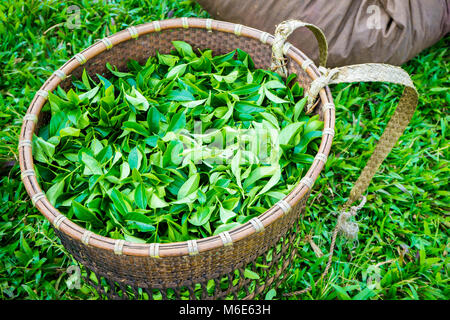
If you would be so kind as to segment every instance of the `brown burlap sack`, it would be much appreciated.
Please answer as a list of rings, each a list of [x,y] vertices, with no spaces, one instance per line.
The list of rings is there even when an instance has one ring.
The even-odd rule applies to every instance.
[[[214,18],[242,24],[272,33],[277,23],[290,19],[297,19],[317,25],[324,31],[329,45],[329,58],[327,66],[332,67],[361,63],[376,62],[400,65],[412,58],[422,51],[435,43],[450,31],[450,0],[341,0],[337,1],[323,0],[197,0]],[[289,42],[318,62],[318,50],[316,42],[312,33],[306,29],[299,29],[290,37]]]

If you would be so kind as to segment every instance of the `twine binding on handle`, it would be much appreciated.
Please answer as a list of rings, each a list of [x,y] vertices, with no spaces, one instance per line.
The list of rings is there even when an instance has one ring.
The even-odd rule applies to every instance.
[[[123,253],[123,248],[125,241],[126,240],[119,239],[115,241],[114,248],[114,253],[117,255],[122,255]]]
[[[315,63],[310,59],[306,59],[301,65],[302,69],[306,71],[306,69],[311,65]]]
[[[34,205],[39,201],[44,198],[45,198],[45,194],[43,192],[39,192],[35,194],[34,194],[31,198],[33,205]]]
[[[32,141],[30,140],[21,140],[20,142],[19,140],[18,148],[28,146],[28,147],[32,147]]]
[[[255,217],[248,221],[252,224],[252,225],[256,231],[256,233],[262,232],[264,230],[264,226],[260,219],[259,219],[256,217]]]
[[[236,24],[234,29],[234,33],[236,36],[240,36],[241,35],[242,27],[244,27],[240,24]]]
[[[66,75],[62,70],[58,69],[59,70],[55,70],[54,74],[62,80],[64,80],[66,77]]]
[[[197,242],[196,240],[189,240],[187,241],[188,251],[189,255],[197,255],[199,252]]]
[[[85,64],[87,61],[86,57],[81,53],[79,53],[74,56],[75,58],[80,64],[81,65]]]
[[[54,226],[58,231],[60,228],[61,223],[66,219],[68,218],[62,214],[61,214],[55,218],[53,222]]]
[[[308,89],[306,94],[307,98],[307,104],[305,113],[307,114],[311,113],[314,104],[319,91],[329,84],[338,71],[339,70],[333,69],[320,68],[318,69],[322,71],[322,75],[311,83],[310,88]]]
[[[127,29],[130,34],[131,38],[136,39],[137,39],[139,35],[137,30],[136,27],[132,26],[128,28]]]
[[[113,45],[109,38],[107,37],[103,38],[102,37],[101,41],[105,46],[107,50],[110,50],[113,46]]]
[[[91,235],[94,233],[88,230],[86,230],[83,234],[81,240],[82,243],[86,245],[89,245],[89,242]]]
[[[160,21],[153,21],[154,30],[158,32],[161,31],[161,26],[159,22]]]
[[[24,171],[21,173],[21,178],[23,179],[30,176],[36,176],[35,171],[33,169],[29,169]]]
[[[326,163],[327,159],[327,156],[323,153],[317,153],[315,157],[316,159],[325,163]]]
[[[149,256],[153,258],[160,258],[159,253],[159,243],[151,243],[149,247]]]
[[[229,232],[228,231],[224,231],[224,232],[219,233],[219,237],[220,236],[224,246],[231,246],[233,245],[233,241]]]
[[[334,136],[335,134],[335,133],[334,129],[330,128],[326,128],[323,130],[323,134],[326,135]]]
[[[269,36],[269,33],[265,32],[263,32],[260,37],[260,42],[263,42],[261,43],[266,44]]]
[[[291,43],[287,42],[283,45],[283,54],[286,55],[287,55],[287,53],[292,45]]]
[[[286,66],[286,59],[284,56],[285,42],[291,33],[298,28],[302,27],[306,27],[313,32],[319,44],[319,66],[326,66],[328,51],[328,45],[324,34],[321,29],[312,24],[306,23],[299,20],[288,20],[281,23],[276,27],[275,36],[272,47],[272,60],[271,69],[285,78],[289,75]]]
[[[208,32],[212,32],[212,22],[213,20],[209,18],[207,20],[206,18],[205,25],[205,26],[208,31]]]
[[[23,121],[31,121],[36,122],[38,121],[38,117],[34,114],[31,114],[30,113],[26,114],[23,118]]]
[[[323,112],[325,112],[329,110],[333,110],[335,109],[335,105],[332,103],[328,103],[324,104],[322,108]]]
[[[188,19],[185,17],[180,18],[182,19],[182,24],[183,28],[188,29],[189,27]]]
[[[284,214],[287,214],[292,208],[288,202],[286,200],[282,199],[280,200],[275,204],[278,205],[280,207]]]
[[[313,185],[314,182],[313,179],[312,179],[308,177],[303,177],[300,182],[301,183],[308,187],[308,189],[311,189]]]
[[[45,90],[38,90],[36,94],[39,96],[43,97],[45,99],[49,98],[48,97],[48,92]]]

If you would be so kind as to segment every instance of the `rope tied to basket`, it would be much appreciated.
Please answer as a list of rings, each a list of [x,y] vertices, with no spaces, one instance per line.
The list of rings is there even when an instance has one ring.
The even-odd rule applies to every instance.
[[[353,217],[355,217],[358,211],[362,209],[365,204],[367,200],[365,196],[362,196],[361,203],[357,206],[352,206],[349,211],[343,209],[340,214],[338,218],[336,227],[339,233],[343,234],[344,237],[348,239],[356,239],[359,231],[358,223],[349,221]]]
[[[356,239],[359,231],[358,223],[349,221],[350,218],[356,216],[357,212],[362,209],[365,204],[367,200],[365,196],[362,196],[360,204],[357,206],[352,206],[349,211],[342,209],[337,221],[335,228],[334,228],[329,251],[329,255],[326,267],[319,279],[315,283],[316,286],[320,281],[324,279],[328,273],[331,266],[333,255],[335,245],[338,233],[342,233],[345,238],[352,240]],[[309,291],[313,288],[311,286],[302,290],[288,293],[284,293],[283,296],[290,296],[302,294]],[[313,243],[310,243],[313,249],[316,254],[321,256],[322,253],[319,248],[315,247]],[[312,236],[307,236],[307,241],[310,237]]]
[[[340,70],[334,69],[330,69],[320,66],[319,71],[323,74],[319,78],[315,79],[311,84],[309,89],[308,89],[306,94],[307,98],[306,113],[309,114],[312,110],[315,104],[315,101],[321,89],[329,85],[333,78],[338,72]]]
[[[286,78],[288,75],[287,64],[287,60],[284,55],[284,46],[287,39],[292,32],[298,28],[302,27],[306,27],[313,32],[319,44],[319,65],[325,67],[326,65],[328,53],[328,45],[324,34],[321,29],[314,25],[297,20],[288,20],[277,25],[272,46],[272,58],[271,69]]]
[[[287,61],[283,54],[283,49],[288,36],[297,28],[305,26],[313,32],[319,44],[319,70],[321,75],[312,82],[306,91],[307,103],[305,113],[311,113],[318,104],[316,100],[321,90],[331,84],[359,82],[386,82],[403,85],[405,87],[401,98],[395,110],[366,165],[351,190],[350,195],[339,216],[332,237],[329,259],[325,270],[319,280],[324,278],[328,272],[331,264],[335,242],[338,233],[349,239],[356,239],[359,231],[358,223],[349,221],[366,204],[366,197],[362,195],[367,189],[373,177],[382,163],[396,143],[409,123],[415,111],[418,101],[418,93],[408,73],[401,68],[386,64],[370,63],[346,66],[330,69],[326,68],[327,54],[327,42],[321,30],[315,26],[296,20],[287,20],[276,27],[272,51],[272,69],[286,79],[288,75],[286,66]],[[310,287],[304,290],[283,295],[289,295],[300,294],[310,290]],[[360,205],[350,207],[356,200],[362,198]],[[307,59],[303,68],[305,72],[310,63]]]

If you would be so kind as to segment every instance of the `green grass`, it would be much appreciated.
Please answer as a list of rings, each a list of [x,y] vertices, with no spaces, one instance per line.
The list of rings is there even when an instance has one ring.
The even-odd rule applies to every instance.
[[[450,98],[448,74],[449,70],[448,36],[403,66],[411,75],[420,95],[418,108],[409,126],[376,175],[368,190],[368,203],[356,216],[360,227],[358,242],[351,243],[339,238],[329,276],[310,291],[300,296],[284,297],[283,294],[312,286],[325,267],[331,234],[337,217],[334,213],[345,201],[353,184],[367,161],[394,108],[402,89],[398,86],[375,84],[336,85],[331,87],[337,108],[336,133],[332,150],[325,169],[315,184],[302,224],[303,236],[310,234],[325,256],[317,258],[308,242],[300,241],[298,247],[302,257],[295,262],[292,275],[278,291],[275,299],[449,299],[449,204],[448,178],[449,158],[448,107]],[[129,26],[157,19],[185,16],[209,16],[191,1],[127,1],[83,1],[63,3],[55,1],[2,1],[0,8],[0,162],[17,159],[16,149],[21,120],[35,92],[52,72],[74,54],[99,39]],[[85,284],[79,289],[69,289],[67,268],[75,262],[56,238],[48,221],[31,205],[20,179],[19,166],[0,165],[0,299],[98,299],[94,290]],[[71,30],[64,25],[74,12],[69,12],[69,5],[77,5],[80,9],[80,28]]]

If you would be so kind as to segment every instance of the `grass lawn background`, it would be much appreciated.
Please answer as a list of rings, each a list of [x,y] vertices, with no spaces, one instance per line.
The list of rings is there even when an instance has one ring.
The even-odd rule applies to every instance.
[[[353,243],[338,239],[332,267],[326,281],[313,286],[326,265],[329,244],[337,216],[334,212],[344,203],[352,186],[369,157],[398,101],[402,87],[385,84],[371,84],[335,85],[331,87],[336,106],[336,133],[330,157],[313,189],[302,223],[303,236],[309,235],[314,243],[322,250],[323,256],[318,258],[307,240],[302,240],[297,244],[302,257],[294,262],[292,274],[278,291],[274,299],[450,299],[449,272],[449,163],[448,107],[450,98],[449,88],[449,35],[438,43],[403,66],[411,76],[419,92],[419,106],[409,126],[374,178],[368,190],[368,203],[357,215],[360,231],[358,241]],[[60,243],[49,223],[32,205],[21,182],[16,149],[22,118],[35,92],[51,74],[72,56],[97,40],[130,26],[150,21],[175,17],[208,17],[207,13],[191,1],[132,0],[118,1],[8,1],[0,2],[0,280],[0,299],[98,299],[98,294],[85,284],[79,289],[68,289],[69,274],[66,269],[75,263]],[[312,285],[311,292],[298,296],[284,297],[283,293],[299,290]],[[70,30],[69,24],[78,26]]]

